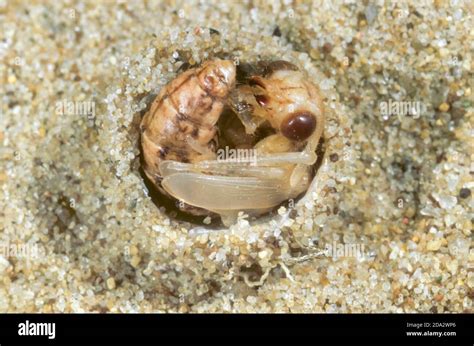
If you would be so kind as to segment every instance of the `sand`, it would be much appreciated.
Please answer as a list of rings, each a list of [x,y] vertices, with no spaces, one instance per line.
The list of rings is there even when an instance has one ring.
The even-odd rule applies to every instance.
[[[0,125],[0,312],[471,312],[474,285],[472,239],[473,56],[473,7],[470,1],[400,2],[309,2],[304,1],[264,1],[54,2],[0,1]],[[324,95],[327,112],[323,161],[305,198],[280,208],[274,214],[254,220],[242,214],[233,226],[213,228],[176,219],[154,203],[140,173],[138,123],[155,95],[174,75],[183,62],[197,63],[216,56],[250,63],[263,59],[287,59],[306,71]]]

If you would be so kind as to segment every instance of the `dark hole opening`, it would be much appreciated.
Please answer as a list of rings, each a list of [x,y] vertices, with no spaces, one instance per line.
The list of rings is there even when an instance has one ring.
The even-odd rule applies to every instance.
[[[149,192],[149,196],[154,204],[159,208],[164,208],[166,214],[172,219],[178,221],[187,222],[196,226],[202,226],[209,229],[215,229],[224,227],[219,215],[205,210],[206,215],[193,215],[180,209],[178,206],[179,201],[161,192],[149,178],[145,174],[143,168],[143,155],[140,136],[138,142],[140,153],[140,165],[139,172]],[[221,149],[225,147],[236,148],[236,142],[228,139],[222,138],[221,134],[226,126],[230,126],[241,127],[240,131],[241,135],[234,136],[239,141],[247,141],[249,148],[254,146],[260,140],[276,132],[268,123],[260,125],[255,135],[244,135],[243,126],[237,116],[230,108],[226,107],[221,115],[218,124],[219,143],[216,149]],[[314,179],[316,173],[322,164],[326,149],[326,142],[323,133],[316,149],[317,156],[317,160],[312,168],[311,175],[311,179]],[[254,217],[250,217],[248,221],[254,221],[261,218],[275,215],[277,210],[282,206],[288,207],[289,200],[287,200],[276,206],[270,211],[264,214]],[[140,114],[138,118],[137,129],[144,114],[148,111],[150,106]],[[291,200],[295,203],[303,197],[306,191]],[[243,64],[239,67],[237,72],[247,65],[252,66],[248,64]],[[208,216],[210,219],[210,223],[203,223]],[[183,70],[189,68],[189,66],[183,66]],[[246,145],[240,142],[239,145]],[[250,72],[255,72],[253,68]],[[151,106],[152,99],[149,103]]]

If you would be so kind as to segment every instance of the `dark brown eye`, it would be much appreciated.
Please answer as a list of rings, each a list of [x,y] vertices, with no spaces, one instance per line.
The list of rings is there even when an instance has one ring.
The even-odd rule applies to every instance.
[[[316,127],[316,117],[312,114],[308,112],[301,112],[297,113],[291,114],[288,118],[284,120],[281,126],[281,133],[286,137],[292,140],[300,141],[306,139],[312,135]]]
[[[268,97],[264,95],[255,95],[255,98],[259,105],[263,107],[265,107],[269,102]]]

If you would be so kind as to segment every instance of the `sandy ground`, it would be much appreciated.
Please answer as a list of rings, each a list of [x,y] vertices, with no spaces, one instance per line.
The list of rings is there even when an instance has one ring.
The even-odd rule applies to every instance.
[[[0,312],[136,312],[472,312],[473,289],[472,214],[473,37],[473,9],[471,1],[336,1],[243,1],[55,2],[0,1]],[[253,221],[244,215],[231,227],[212,230],[177,220],[154,204],[139,172],[138,121],[155,94],[174,77],[182,62],[196,63],[216,56],[247,62],[269,59],[286,59],[303,68],[324,93],[327,113],[323,162],[307,195],[295,205],[284,206],[272,215]]]

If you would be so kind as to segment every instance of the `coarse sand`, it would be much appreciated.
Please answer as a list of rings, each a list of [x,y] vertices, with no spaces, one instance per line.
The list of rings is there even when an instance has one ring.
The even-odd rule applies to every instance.
[[[466,1],[183,1],[0,1],[0,312],[471,312],[474,285],[472,237],[473,75],[473,1]],[[278,209],[275,213],[253,220],[243,213],[233,226],[214,228],[177,219],[155,204],[140,172],[139,121],[152,100],[184,62],[195,64],[215,57],[233,59],[238,63],[272,59],[288,60],[305,70],[324,95],[327,112],[322,163],[306,196]]]

